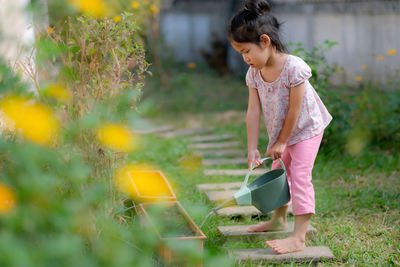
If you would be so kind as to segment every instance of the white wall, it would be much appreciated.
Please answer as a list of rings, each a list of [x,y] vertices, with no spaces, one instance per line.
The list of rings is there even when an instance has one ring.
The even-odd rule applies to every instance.
[[[363,77],[363,81],[370,79],[377,82],[386,83],[395,77],[399,80],[397,69],[400,70],[400,0],[333,1],[327,1],[313,2],[309,0],[280,0],[272,7],[272,11],[280,22],[284,22],[282,29],[282,38],[284,42],[302,42],[307,50],[327,40],[339,42],[326,56],[330,63],[337,63],[344,68],[344,72],[333,75],[332,80],[335,84],[356,84],[355,77],[359,76]],[[202,57],[199,51],[210,47],[212,31],[217,32],[221,39],[225,39],[227,23],[229,18],[229,1],[215,1],[207,6],[208,1],[204,2],[204,6],[187,6],[178,11],[173,8],[163,12],[161,23],[161,30],[164,36],[167,47],[173,51],[176,59],[183,61],[201,61]],[[239,55],[229,48],[228,53],[228,64],[231,69],[241,73],[245,72],[247,68]],[[396,49],[397,54],[389,56],[386,52],[391,49]],[[376,60],[379,55],[385,56],[382,61]],[[368,66],[364,71],[362,65]]]
[[[24,52],[27,45],[31,45],[34,39],[34,33],[33,28],[28,28],[32,22],[31,16],[23,11],[29,2],[29,0],[0,0],[0,55],[13,66],[18,57],[25,56]]]

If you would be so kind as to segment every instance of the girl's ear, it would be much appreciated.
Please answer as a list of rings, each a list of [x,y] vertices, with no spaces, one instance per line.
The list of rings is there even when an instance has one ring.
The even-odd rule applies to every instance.
[[[271,42],[271,41],[268,35],[266,34],[262,34],[260,37],[260,45],[266,48],[268,48],[270,46]]]

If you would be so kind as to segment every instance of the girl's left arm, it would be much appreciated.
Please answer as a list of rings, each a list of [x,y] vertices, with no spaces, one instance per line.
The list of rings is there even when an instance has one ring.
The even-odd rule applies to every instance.
[[[287,143],[297,123],[301,109],[304,96],[304,83],[302,83],[294,87],[290,88],[289,99],[289,108],[281,131],[277,141],[270,149],[265,155],[270,155],[273,160],[277,159],[281,157],[287,145]]]

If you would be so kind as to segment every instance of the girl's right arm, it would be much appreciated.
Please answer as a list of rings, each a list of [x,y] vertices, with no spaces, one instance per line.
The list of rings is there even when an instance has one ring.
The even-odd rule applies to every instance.
[[[258,147],[258,142],[260,122],[260,101],[257,89],[249,87],[249,97],[248,108],[246,118],[247,133],[248,149],[248,164],[249,170],[253,165],[257,166],[261,164],[261,157],[257,147]]]

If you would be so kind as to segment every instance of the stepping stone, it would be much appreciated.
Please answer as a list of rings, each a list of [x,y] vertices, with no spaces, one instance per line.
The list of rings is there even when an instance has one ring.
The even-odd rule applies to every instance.
[[[205,184],[200,184],[196,185],[196,186],[199,191],[214,190],[224,190],[235,189],[239,189],[241,186],[243,182],[232,182],[230,183],[223,183]]]
[[[139,134],[148,134],[159,133],[173,130],[173,128],[172,126],[164,125],[166,126],[162,126],[146,129],[134,129],[133,132]]]
[[[253,216],[260,215],[263,213],[253,206],[231,206],[233,207],[228,207],[217,210],[217,214],[220,216],[228,217],[241,216]]]
[[[222,156],[226,156],[224,157],[231,156],[245,156],[246,154],[247,153],[242,150],[204,150],[200,151],[196,151],[195,154],[197,154],[201,156],[216,156],[214,157]]]
[[[208,176],[221,176],[225,175],[232,176],[243,176],[243,178],[245,177],[248,172],[248,169],[234,169],[218,170],[211,169],[207,170],[204,170],[204,174]],[[264,169],[257,169],[252,171],[252,175],[260,176],[266,172],[268,170]]]
[[[278,263],[295,261],[296,262],[311,262],[315,263],[321,261],[322,259],[329,260],[333,260],[334,256],[330,249],[324,246],[320,246],[316,247],[307,247],[302,251],[294,252],[286,254],[278,254],[270,248],[247,249],[239,250],[235,250],[229,251],[229,256],[234,259],[239,263],[247,262],[249,261],[254,262],[258,262],[269,263],[274,262]]]
[[[260,211],[256,208],[253,206],[231,206],[233,207],[229,207],[223,208],[217,211],[217,214],[221,216],[229,217],[242,216],[253,216],[262,215],[261,211]],[[293,205],[289,205],[288,211],[288,215],[293,215],[292,206]],[[273,211],[271,211],[269,214],[273,213]]]
[[[232,158],[228,159],[204,159],[202,160],[202,164],[206,166],[216,165],[231,164],[248,164],[247,159],[243,158]]]
[[[228,148],[241,146],[241,143],[237,141],[231,141],[233,142],[228,142],[210,143],[204,143],[190,144],[188,147],[188,149],[209,149],[214,148],[212,149],[219,148]]]
[[[225,191],[209,191],[205,192],[205,193],[211,202],[222,202],[232,197],[237,191],[238,190],[227,190]]]
[[[244,225],[222,226],[218,226],[217,228],[220,233],[224,236],[231,239],[235,238],[239,238],[248,237],[255,239],[262,239],[269,240],[288,237],[294,230],[294,222],[289,220],[287,230],[278,231],[258,232],[247,232],[248,228],[254,225]],[[315,228],[309,225],[306,233],[309,237],[313,235],[317,232]]]
[[[234,135],[227,134],[225,135],[214,135],[202,136],[194,137],[189,140],[192,142],[203,142],[218,141],[227,140],[231,139],[235,137]]]
[[[195,129],[185,129],[173,131],[171,132],[163,133],[159,135],[160,137],[169,138],[185,136],[196,134],[204,133],[212,131],[210,130],[212,129],[197,128]]]

